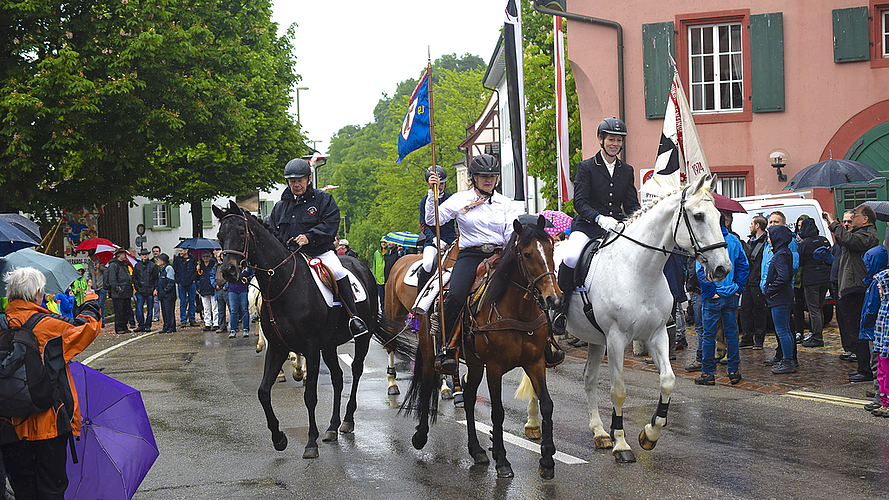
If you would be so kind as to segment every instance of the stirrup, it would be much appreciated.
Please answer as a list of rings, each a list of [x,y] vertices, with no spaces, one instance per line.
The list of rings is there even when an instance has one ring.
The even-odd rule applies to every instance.
[[[556,366],[560,364],[564,361],[565,357],[565,352],[557,347],[554,343],[548,342],[547,346],[544,351],[545,364],[547,368],[551,368]]]
[[[552,336],[561,335],[565,335],[567,332],[567,314],[563,312],[559,312],[552,320]]]
[[[354,338],[368,333],[368,330],[364,322],[361,318],[357,316],[353,316],[349,322],[349,326],[350,332]]]
[[[457,348],[445,348],[435,357],[434,367],[435,371],[442,374],[457,376],[458,363],[456,358],[457,352]]]

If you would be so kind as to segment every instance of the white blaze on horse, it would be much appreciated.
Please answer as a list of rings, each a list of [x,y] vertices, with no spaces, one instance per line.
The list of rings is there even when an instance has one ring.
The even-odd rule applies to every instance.
[[[715,176],[709,178],[701,177],[693,185],[661,197],[637,211],[617,234],[610,233],[592,260],[584,284],[588,291],[578,290],[584,297],[574,298],[569,308],[567,329],[574,336],[589,343],[584,379],[590,415],[589,427],[594,436],[597,448],[612,448],[617,462],[635,462],[635,456],[625,438],[622,415],[622,407],[627,393],[623,380],[623,365],[625,348],[631,341],[638,340],[646,345],[659,372],[660,400],[655,414],[639,435],[640,446],[648,451],[654,448],[665,425],[670,398],[675,382],[675,376],[670,365],[666,324],[670,317],[673,299],[663,272],[665,263],[676,245],[686,250],[703,265],[710,281],[721,281],[731,271],[731,264],[719,223],[720,214],[714,205],[712,193],[716,180]],[[607,348],[611,378],[611,398],[613,405],[611,433],[606,432],[599,415],[598,400],[598,372]],[[598,327],[594,327],[584,312],[585,303],[589,303]],[[534,409],[536,420],[536,402],[532,399],[528,410]]]

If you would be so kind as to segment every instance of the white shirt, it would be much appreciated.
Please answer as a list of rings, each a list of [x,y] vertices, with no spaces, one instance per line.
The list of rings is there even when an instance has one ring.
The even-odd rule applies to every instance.
[[[496,191],[491,199],[465,213],[459,212],[477,198],[476,190],[471,189],[456,193],[443,203],[439,205],[439,217],[441,225],[456,218],[459,231],[459,248],[464,249],[489,244],[504,246],[513,232],[513,221],[518,217],[519,213],[512,205],[510,200]],[[433,193],[429,190],[426,205],[426,224],[434,226],[435,222]]]
[[[604,160],[604,154],[603,157],[603,162],[605,162],[605,165],[610,177],[613,177],[616,161],[611,163],[606,163],[608,162]]]

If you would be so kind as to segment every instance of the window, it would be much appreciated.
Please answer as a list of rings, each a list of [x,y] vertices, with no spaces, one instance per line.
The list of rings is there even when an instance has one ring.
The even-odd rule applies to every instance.
[[[882,44],[882,57],[885,58],[889,57],[889,10],[882,11],[880,16],[882,20],[882,28],[881,32]]]
[[[143,205],[143,223],[147,229],[154,230],[168,230],[180,226],[179,206],[161,203],[147,203]]]
[[[152,206],[152,227],[156,228],[159,227],[168,227],[167,209],[166,205],[162,204],[156,204]]]
[[[876,68],[889,67],[889,3],[885,0],[870,0],[869,5],[870,32],[868,41],[871,48],[870,58],[871,68]]]
[[[748,10],[728,11],[677,15],[675,24],[678,33],[677,54],[677,64],[682,81],[686,87],[690,105],[696,123],[707,123],[752,121],[751,50],[751,17]],[[780,52],[783,56],[783,46]]]
[[[843,210],[854,210],[857,206],[866,201],[875,201],[878,199],[876,187],[863,187],[865,188],[845,189],[842,190],[842,206]]]
[[[729,198],[737,198],[746,196],[746,177],[740,176],[734,176],[730,177],[718,177],[716,192]]]
[[[721,112],[727,111],[734,112],[743,110],[743,73],[740,23],[724,23],[724,24],[693,26],[688,27],[690,80],[691,95],[690,100],[692,111]]]

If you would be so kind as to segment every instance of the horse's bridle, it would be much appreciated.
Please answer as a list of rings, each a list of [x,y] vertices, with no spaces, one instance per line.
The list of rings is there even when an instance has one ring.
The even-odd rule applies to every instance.
[[[513,246],[513,251],[517,260],[520,273],[528,282],[528,286],[527,288],[513,281],[514,284],[526,292],[531,293],[542,310],[547,309],[540,296],[540,291],[537,286],[537,282],[548,276],[556,277],[555,272],[549,271],[543,273],[535,278],[531,279],[529,274],[525,265],[524,257],[516,242]]]

